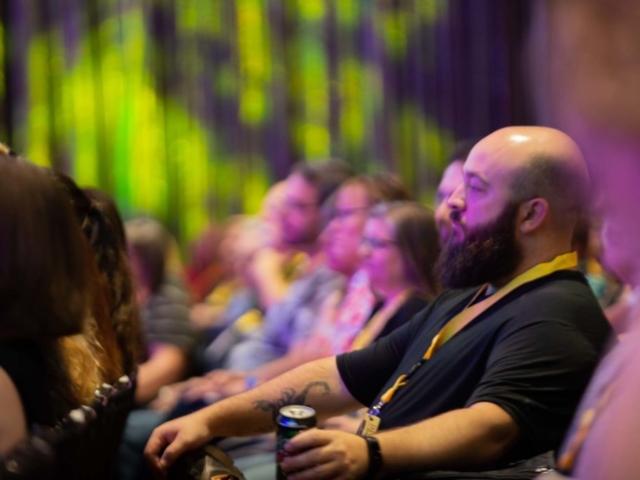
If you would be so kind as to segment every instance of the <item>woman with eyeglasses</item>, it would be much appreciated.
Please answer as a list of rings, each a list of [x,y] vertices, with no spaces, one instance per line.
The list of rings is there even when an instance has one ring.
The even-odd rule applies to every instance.
[[[439,291],[439,286],[433,269],[440,250],[433,212],[427,208],[415,202],[392,202],[380,204],[373,208],[365,225],[360,247],[361,267],[368,277],[370,287],[378,299],[377,313],[373,316],[352,344],[352,349],[364,347],[376,339],[384,336],[403,324],[414,314],[426,306],[427,301],[433,298]]]

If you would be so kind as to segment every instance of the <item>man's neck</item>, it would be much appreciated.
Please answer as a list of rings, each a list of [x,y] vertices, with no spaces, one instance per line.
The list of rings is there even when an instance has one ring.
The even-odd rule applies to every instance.
[[[515,278],[536,266],[542,263],[550,262],[558,256],[564,254],[569,253],[571,249],[555,249],[555,250],[535,255],[525,256],[512,273],[499,279],[498,279],[490,284],[489,291],[495,291],[503,287]]]

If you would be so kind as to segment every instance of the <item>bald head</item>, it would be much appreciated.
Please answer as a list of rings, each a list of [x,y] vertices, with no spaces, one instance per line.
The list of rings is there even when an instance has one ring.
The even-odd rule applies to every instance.
[[[490,159],[491,168],[502,178],[509,189],[512,200],[517,203],[537,198],[543,198],[548,202],[550,217],[553,224],[565,228],[571,228],[588,205],[589,176],[582,154],[576,144],[569,136],[558,130],[546,127],[509,127],[498,130],[481,140],[471,151],[469,159],[472,167],[474,160],[486,161]]]

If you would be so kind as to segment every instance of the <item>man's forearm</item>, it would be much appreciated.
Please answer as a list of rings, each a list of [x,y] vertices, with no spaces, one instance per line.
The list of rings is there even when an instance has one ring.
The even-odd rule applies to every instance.
[[[319,420],[356,409],[361,406],[346,390],[342,384],[337,368],[335,356],[308,363],[242,394],[228,398],[198,412],[216,436],[244,436],[270,432],[275,428],[275,420],[281,407],[288,405],[301,404],[310,406],[317,411]]]
[[[498,406],[488,403],[479,403],[472,407],[452,411],[410,426],[379,433],[377,436],[382,452],[385,474],[398,474],[408,472],[434,470],[467,470],[481,468],[499,460],[513,446],[519,435],[519,428],[510,416]]]

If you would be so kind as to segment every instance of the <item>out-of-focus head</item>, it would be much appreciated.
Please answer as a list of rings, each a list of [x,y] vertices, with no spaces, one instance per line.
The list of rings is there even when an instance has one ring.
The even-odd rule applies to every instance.
[[[405,201],[384,202],[373,207],[365,224],[361,244],[362,267],[367,273],[373,291],[387,290],[399,286],[413,287],[417,291],[430,298],[439,292],[439,288],[434,269],[440,250],[434,215],[431,210],[415,202]]]
[[[411,195],[399,178],[394,175],[383,173],[369,175],[360,175],[347,180],[338,190],[333,201],[331,218],[323,233],[323,245],[327,258],[327,263],[330,268],[349,276],[354,273],[360,262],[358,252],[362,231],[370,209],[374,205],[382,201],[410,200]]]
[[[49,172],[26,162],[8,161],[6,154],[0,157],[0,334],[34,338],[57,337],[80,333],[92,302],[93,282],[87,264],[92,261],[87,243],[78,226],[69,199],[55,182]]]
[[[623,140],[609,142],[603,138],[589,140],[589,145],[599,144],[598,152],[606,156],[607,161],[593,157],[593,151],[590,152],[590,167],[594,173],[599,175],[597,182],[598,187],[597,207],[602,220],[601,235],[603,251],[602,262],[606,268],[614,273],[624,282],[636,286],[640,286],[640,225],[637,207],[640,203],[640,155],[637,150],[640,146],[640,136],[636,146]]]
[[[633,0],[585,0],[578,2],[558,0],[539,3],[532,33],[532,72],[537,90],[539,113],[546,121],[557,125],[571,135],[583,150],[595,191],[596,205],[602,219],[603,263],[625,282],[640,286],[640,225],[636,209],[640,202],[640,93],[637,87],[640,83],[640,50],[636,47],[640,42],[640,3]]]
[[[125,222],[125,229],[132,271],[139,304],[144,305],[149,296],[157,293],[159,289],[165,280],[167,273],[167,261],[173,238],[164,226],[158,221],[148,218],[138,218]]]
[[[470,140],[459,143],[455,148],[450,158],[449,164],[444,171],[440,182],[437,189],[435,203],[435,216],[440,238],[441,246],[447,243],[451,230],[451,221],[450,216],[451,210],[448,203],[448,200],[455,190],[463,181],[463,166],[468,156],[476,141]]]
[[[285,182],[281,213],[279,217],[282,239],[288,245],[292,246],[312,244],[317,241],[319,234],[323,227],[322,207],[325,202],[345,180],[352,176],[352,169],[345,163],[339,160],[332,159],[327,161],[297,164]]]
[[[440,278],[447,287],[463,287],[495,282],[512,274],[527,256],[540,251],[544,245],[552,244],[561,249],[570,245],[575,225],[587,207],[589,178],[580,150],[572,139],[562,132],[547,127],[507,127],[493,133],[483,139],[473,149],[463,167],[463,182],[450,197],[449,205],[452,210],[452,230],[439,265]]]

